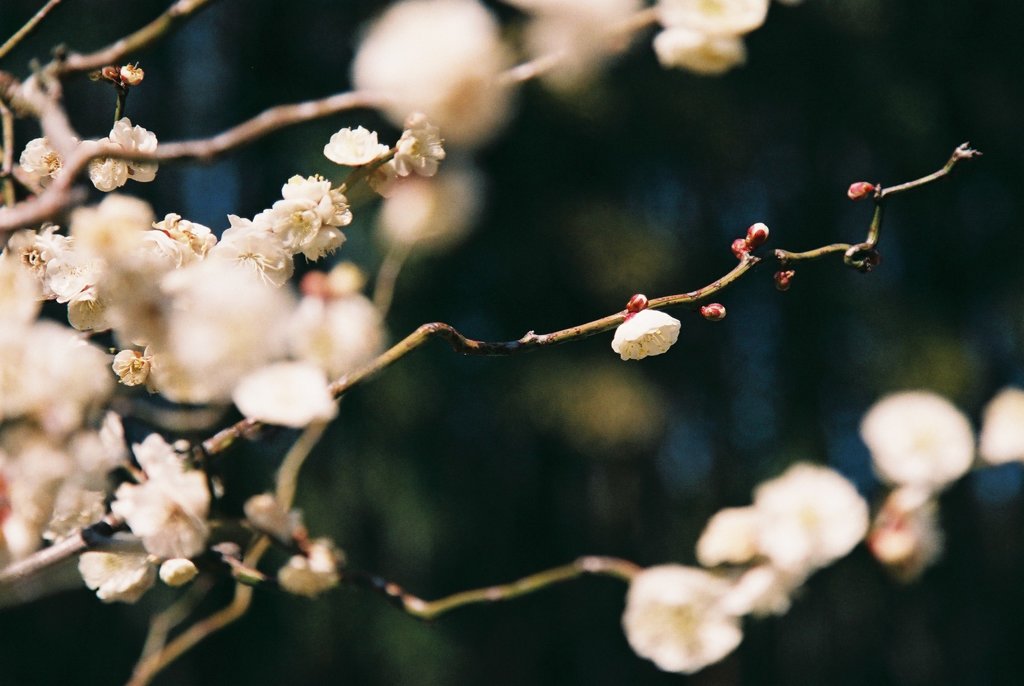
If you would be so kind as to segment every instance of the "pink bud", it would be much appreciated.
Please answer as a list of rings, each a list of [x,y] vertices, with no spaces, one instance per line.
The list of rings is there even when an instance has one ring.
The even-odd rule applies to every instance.
[[[304,275],[300,283],[300,290],[305,296],[316,297],[325,299],[329,297],[330,293],[327,274],[319,271],[311,271]]]
[[[726,315],[726,307],[720,303],[711,303],[700,308],[700,313],[707,321],[720,321],[724,319]]]
[[[875,192],[876,188],[873,184],[861,181],[862,182],[856,182],[850,185],[847,194],[850,200],[856,201],[866,198]]]
[[[740,260],[744,259],[750,251],[749,245],[745,239],[741,238],[737,238],[731,245],[731,249],[736,258]]]
[[[769,236],[769,229],[764,223],[758,222],[749,227],[746,238],[746,242],[751,250],[756,248],[765,243]]]
[[[794,270],[784,270],[782,271],[777,271],[774,275],[774,280],[777,290],[782,291],[787,291],[790,287],[792,278],[796,275]]]
[[[626,307],[627,312],[634,314],[644,309],[648,306],[648,300],[646,296],[642,294],[634,294],[629,300]]]
[[[115,82],[120,82],[120,78],[119,69],[115,66],[106,66],[101,69],[100,73],[102,77]]]

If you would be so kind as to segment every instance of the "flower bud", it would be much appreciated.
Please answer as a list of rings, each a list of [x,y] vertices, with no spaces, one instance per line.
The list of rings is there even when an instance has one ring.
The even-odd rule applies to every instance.
[[[626,307],[627,312],[634,314],[644,309],[648,306],[648,300],[646,296],[642,294],[634,294],[629,300]]]
[[[135,65],[125,65],[120,68],[119,73],[120,81],[126,86],[132,87],[140,85],[144,78],[144,70]]]
[[[765,243],[769,236],[769,229],[764,223],[758,222],[749,227],[746,238],[746,243],[751,250],[756,248]]]
[[[176,587],[186,584],[192,580],[198,574],[198,570],[194,563],[188,559],[178,558],[174,558],[166,561],[160,566],[159,573],[160,579],[169,586]]]
[[[796,275],[794,270],[784,270],[782,271],[777,271],[774,275],[774,280],[777,290],[782,291],[787,291],[790,287],[792,278]]]
[[[720,303],[711,303],[700,308],[700,313],[707,321],[722,321],[726,316],[726,307]]]
[[[746,257],[750,250],[750,247],[746,239],[738,238],[731,244],[731,249],[733,253],[738,260],[742,260]]]
[[[850,185],[847,194],[850,200],[857,201],[868,197],[875,192],[876,188],[873,184],[861,181],[862,182],[856,182]]]
[[[101,77],[116,82],[120,82],[120,76],[119,69],[115,66],[106,66],[101,69],[100,72]]]

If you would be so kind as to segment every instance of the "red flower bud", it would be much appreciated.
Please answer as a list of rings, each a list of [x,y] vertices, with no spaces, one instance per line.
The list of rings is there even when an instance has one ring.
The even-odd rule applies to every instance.
[[[642,294],[634,294],[629,300],[626,307],[627,312],[634,314],[646,308],[648,304],[648,300],[646,296]]]
[[[707,321],[720,321],[726,317],[726,307],[720,303],[711,303],[700,308],[700,313]]]
[[[746,239],[738,238],[731,244],[731,249],[733,253],[738,260],[744,259],[750,250],[749,244],[747,243]]]
[[[327,274],[319,271],[311,271],[304,275],[300,283],[300,291],[306,296],[322,298],[326,299],[330,296],[330,292]]]
[[[106,66],[101,69],[100,73],[103,78],[120,83],[120,72],[118,67],[114,66]]]
[[[794,270],[784,270],[782,271],[777,271],[774,275],[774,280],[777,290],[782,291],[787,291],[790,287],[792,278],[796,275]]]
[[[876,188],[873,184],[861,181],[862,182],[856,182],[850,185],[847,194],[850,200],[857,201],[868,197],[874,193]]]
[[[747,244],[751,250],[756,248],[765,243],[769,235],[769,229],[764,223],[758,222],[748,228],[746,239]]]

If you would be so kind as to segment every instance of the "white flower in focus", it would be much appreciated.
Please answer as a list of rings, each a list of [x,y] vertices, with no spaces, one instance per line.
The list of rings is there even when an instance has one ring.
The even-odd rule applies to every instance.
[[[908,583],[918,578],[924,570],[936,561],[943,551],[943,536],[939,526],[937,504],[931,492],[921,489],[903,487],[890,493],[876,517],[868,538],[868,547],[877,559],[900,581]]]
[[[69,250],[46,261],[45,286],[54,296],[58,303],[65,303],[81,293],[87,288],[96,284],[103,274],[105,264],[102,259],[85,255],[82,251]]]
[[[743,564],[748,562],[758,554],[757,536],[758,532],[757,511],[752,507],[726,508],[716,513],[708,522],[697,543],[696,552],[698,561],[704,566],[711,567],[723,564]]]
[[[26,230],[15,232],[10,238],[5,252],[9,255],[16,257],[27,270],[33,274],[39,283],[42,297],[48,299],[56,297],[49,288],[46,279],[46,268],[48,261],[71,251],[72,242],[70,238],[58,233],[59,227],[50,223],[37,232]]]
[[[655,35],[653,46],[660,64],[667,68],[683,68],[702,75],[718,75],[744,63],[746,59],[746,49],[741,38],[734,36],[716,36],[703,33],[686,28],[669,28]]]
[[[807,463],[797,463],[781,475],[758,486],[754,494],[754,503],[760,523],[758,542],[760,550],[779,569],[794,575],[806,574],[848,554],[864,537],[868,528],[868,506],[851,483],[833,469]]]
[[[324,372],[312,364],[300,362],[282,362],[263,367],[244,377],[238,384],[232,397],[240,412],[247,417],[268,423],[298,428],[315,421],[328,421],[338,414],[336,404],[328,388],[328,383]]]
[[[611,347],[624,360],[638,360],[646,357],[665,353],[678,339],[680,328],[680,321],[662,311],[645,309],[629,316],[616,330]]]
[[[293,594],[309,597],[314,597],[338,584],[339,578],[337,567],[339,562],[337,554],[329,542],[322,540],[312,542],[306,556],[298,555],[291,557],[287,564],[279,570],[277,577],[282,589]]]
[[[151,231],[147,231],[145,237],[150,246],[167,257],[178,267],[203,259],[218,240],[209,227],[183,219],[177,213],[168,213],[162,221],[153,223]]]
[[[29,176],[45,187],[52,179],[56,177],[62,168],[63,160],[57,151],[51,146],[46,138],[42,137],[29,141],[21,155],[19,161],[21,166]]]
[[[974,435],[970,424],[965,415],[946,399],[934,393],[923,391],[910,391],[890,395],[875,403],[864,416],[860,429],[861,435],[871,454],[874,468],[879,477],[890,484],[940,490],[966,473],[972,464],[974,453]]]
[[[90,161],[88,165],[88,172],[90,180],[97,189],[104,192],[109,192],[124,185],[128,179],[128,164],[123,160],[112,158],[98,158]]]
[[[359,48],[353,64],[353,81],[356,88],[382,94],[387,98],[383,111],[399,126],[409,112],[424,111],[444,132],[448,142],[474,146],[493,136],[507,118],[512,90],[499,82],[499,75],[511,62],[510,54],[501,41],[498,24],[488,10],[476,0],[407,0],[390,6],[371,27]]]
[[[157,575],[156,566],[145,553],[112,553],[87,551],[79,556],[78,568],[87,586],[96,592],[99,599],[106,603],[115,602],[135,603],[148,590],[154,585]]]
[[[147,552],[161,558],[190,558],[201,552],[205,546],[209,530],[206,520],[209,512],[210,496],[204,473],[198,470],[187,470],[181,459],[160,435],[151,433],[142,443],[133,445],[133,451],[148,480],[138,485],[126,483],[118,487],[110,511],[124,519],[133,533],[141,538]]]
[[[128,152],[155,153],[159,144],[155,134],[138,125],[132,126],[131,120],[125,117],[115,122],[108,139]],[[128,171],[128,176],[137,182],[148,182],[154,180],[158,166],[158,162],[127,161]]]
[[[76,330],[85,331],[101,332],[112,328],[109,320],[107,303],[100,299],[94,286],[90,286],[71,298],[68,302],[68,321]]]
[[[659,20],[663,26],[674,28],[678,27],[713,36],[738,36],[754,30],[763,24],[768,13],[769,0],[658,0],[657,5]]]
[[[330,160],[340,165],[351,166],[362,166],[374,161],[387,154],[389,150],[389,146],[378,143],[378,134],[361,126],[355,129],[343,128],[332,135],[329,142],[324,148],[323,153]]]
[[[414,172],[420,175],[430,177],[436,174],[440,162],[446,155],[443,146],[439,128],[432,125],[423,113],[414,113],[405,120],[405,128],[397,144],[394,159],[395,169],[400,176],[407,176]]]
[[[353,370],[368,362],[380,352],[384,342],[383,322],[377,308],[365,297],[360,294],[354,294],[344,297],[327,299],[309,296],[303,298],[291,321],[288,333],[290,350],[294,356],[318,366],[332,378]]]
[[[173,587],[179,587],[188,583],[194,579],[198,573],[196,565],[190,560],[182,558],[173,558],[167,560],[161,564],[159,571],[159,578],[167,585]]]
[[[739,619],[723,610],[721,602],[731,588],[727,582],[703,570],[679,565],[663,565],[646,569],[631,580],[622,622],[629,644],[638,655],[651,660],[663,671],[692,673],[721,660],[735,649],[743,639]]]
[[[121,350],[113,358],[112,369],[119,379],[120,383],[126,386],[135,386],[147,383],[150,374],[152,363],[152,356],[133,350]]]
[[[418,177],[405,178],[394,185],[381,207],[378,217],[378,227],[384,238],[391,244],[430,250],[440,250],[454,245],[468,233],[479,215],[482,190],[477,176],[469,169],[446,168],[445,172],[429,180]]]
[[[1004,388],[986,406],[984,410],[979,445],[979,454],[983,460],[994,465],[1017,461],[1024,461],[1024,391],[1018,388]]]
[[[219,242],[210,251],[209,256],[211,260],[222,260],[228,262],[243,271],[257,276],[266,283],[280,288],[294,273],[294,264],[291,252],[285,248],[279,237],[268,231],[254,225],[252,221],[229,214],[230,228],[224,231]]]
[[[353,219],[346,197],[339,190],[331,188],[330,182],[320,177],[303,177],[295,175],[282,188],[283,199],[274,203],[271,209],[262,212],[253,219],[254,226],[266,229],[277,237],[288,251],[293,254],[301,252],[309,259],[315,260],[343,245],[346,236],[336,228],[349,224]]]

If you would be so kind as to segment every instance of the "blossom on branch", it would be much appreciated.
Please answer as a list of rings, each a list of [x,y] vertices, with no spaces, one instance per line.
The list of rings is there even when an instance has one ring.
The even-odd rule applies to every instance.
[[[281,362],[261,368],[243,378],[235,389],[232,397],[240,412],[247,417],[268,423],[298,428],[315,421],[330,421],[337,413],[336,403],[330,393],[324,372],[312,364],[301,362]]]
[[[612,349],[624,360],[638,360],[646,357],[665,353],[678,339],[680,328],[680,321],[659,310],[644,309],[638,312],[627,315],[627,319],[617,328],[611,345]]]
[[[53,148],[45,137],[40,137],[28,142],[20,157],[19,164],[29,176],[44,187],[59,174],[63,166],[63,160],[58,152]]]
[[[1001,464],[1017,461],[1024,461],[1024,391],[1018,388],[1010,387],[999,392],[985,407],[979,444],[979,455],[989,464]]]
[[[154,180],[159,163],[150,161],[136,161],[112,158],[96,158],[89,163],[89,176],[95,187],[101,191],[108,192],[125,184],[129,178],[141,182],[149,182]],[[133,126],[130,120],[126,117],[116,121],[108,137],[97,141],[102,144],[115,144],[128,153],[153,153],[157,151],[158,142],[155,134],[138,125]]]
[[[432,125],[424,114],[416,112],[405,119],[405,128],[397,144],[394,158],[395,168],[399,176],[407,176],[414,172],[420,175],[429,177],[435,175],[440,162],[446,155],[438,127]]]
[[[387,145],[379,144],[377,133],[360,126],[355,129],[343,128],[332,135],[329,142],[324,148],[323,153],[330,160],[340,165],[359,167],[368,164],[388,153],[389,149]]]
[[[86,551],[79,556],[78,568],[87,586],[96,592],[98,598],[106,603],[114,602],[135,603],[148,590],[153,586],[157,577],[157,568],[147,553],[113,553]]]

